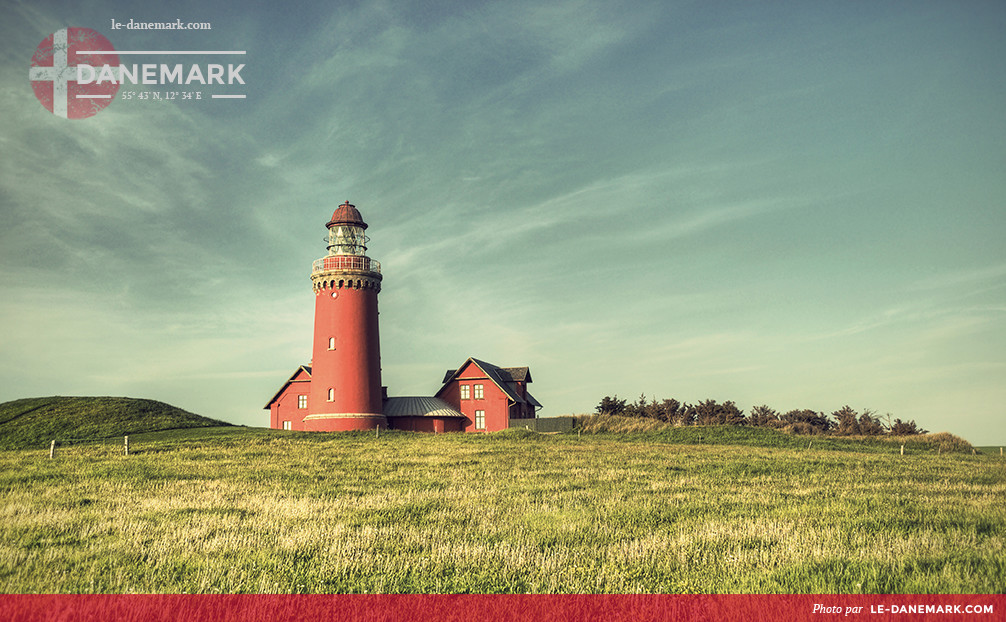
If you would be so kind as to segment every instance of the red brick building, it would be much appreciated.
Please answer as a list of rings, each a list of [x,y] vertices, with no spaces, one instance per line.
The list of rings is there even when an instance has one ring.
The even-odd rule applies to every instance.
[[[460,368],[446,371],[443,387],[435,395],[464,415],[463,430],[467,432],[489,432],[508,429],[511,419],[533,419],[541,405],[527,390],[527,384],[532,381],[528,367],[513,367],[503,368],[470,357]]]
[[[297,430],[304,430],[303,419],[308,413],[308,404],[311,386],[311,366],[300,366],[273,397],[265,407],[270,410],[270,427],[274,429]]]
[[[315,299],[315,316],[312,364],[299,366],[264,408],[270,410],[270,427],[276,429],[318,431],[359,430],[386,428],[439,433],[453,431],[482,432],[505,430],[512,419],[534,418],[541,405],[526,391],[531,379],[528,367],[503,368],[472,358],[445,375],[442,387],[434,397],[389,397],[381,382],[380,350],[377,303],[382,281],[381,265],[366,255],[367,226],[358,210],[347,201],[336,209],[328,225],[328,254],[313,263],[311,277]]]

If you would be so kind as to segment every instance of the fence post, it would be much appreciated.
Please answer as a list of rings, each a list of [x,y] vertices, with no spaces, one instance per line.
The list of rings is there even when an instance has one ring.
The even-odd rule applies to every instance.
[[[57,441],[53,440],[51,441],[49,457],[50,460],[54,458],[56,446],[56,442]]]
[[[902,443],[900,450],[900,453],[903,457],[904,453],[904,446]]]
[[[379,438],[380,425],[378,424],[375,429],[375,438]]]
[[[124,453],[127,457],[129,454],[129,436],[125,434],[124,439]]]

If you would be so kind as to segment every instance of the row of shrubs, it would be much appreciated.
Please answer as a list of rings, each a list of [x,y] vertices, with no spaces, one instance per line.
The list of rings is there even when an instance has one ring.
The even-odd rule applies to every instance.
[[[880,416],[868,409],[860,413],[848,406],[828,414],[807,409],[795,409],[782,414],[766,405],[754,406],[747,415],[731,401],[721,403],[711,399],[692,404],[682,403],[675,399],[648,400],[643,395],[634,404],[615,396],[604,396],[595,410],[599,414],[652,419],[675,425],[744,425],[773,428],[800,434],[825,434],[857,436],[876,436],[888,434],[896,436],[918,435],[928,433],[912,420],[891,419],[891,415]]]

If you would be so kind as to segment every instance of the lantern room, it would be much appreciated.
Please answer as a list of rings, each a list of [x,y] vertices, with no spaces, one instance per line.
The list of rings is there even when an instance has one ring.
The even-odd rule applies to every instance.
[[[360,212],[347,201],[336,209],[330,222],[327,223],[328,231],[328,250],[330,255],[343,255],[364,256],[366,251],[366,244],[369,240],[364,232],[368,226],[362,219]]]

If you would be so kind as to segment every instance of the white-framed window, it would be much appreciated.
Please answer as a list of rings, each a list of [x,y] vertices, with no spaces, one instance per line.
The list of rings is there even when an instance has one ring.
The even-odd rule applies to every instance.
[[[283,430],[292,430],[292,422],[290,421],[283,421]]]
[[[329,340],[328,346],[328,350],[335,350],[336,348],[336,338],[334,337],[330,337]]]
[[[484,430],[486,426],[485,425],[485,410],[475,410],[475,428],[479,430]]]
[[[485,385],[479,384],[474,384],[474,399],[484,399],[484,393],[483,386]]]
[[[307,405],[308,395],[298,395],[298,409],[306,409]]]
[[[334,388],[329,388],[328,391],[328,401],[334,401],[335,395],[335,393]]]
[[[460,385],[460,391],[461,399],[465,400],[470,399],[470,385]]]

